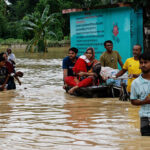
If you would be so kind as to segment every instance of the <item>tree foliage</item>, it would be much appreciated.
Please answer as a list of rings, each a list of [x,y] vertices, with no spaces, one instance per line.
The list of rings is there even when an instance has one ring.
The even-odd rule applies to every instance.
[[[26,15],[23,20],[22,23],[23,29],[29,31],[33,32],[33,37],[29,43],[26,49],[26,51],[32,52],[30,51],[39,52],[46,52],[47,50],[47,40],[51,38],[51,35],[55,36],[55,33],[48,29],[54,22],[55,24],[54,18],[56,14],[47,15],[49,14],[49,6],[48,4],[42,13],[41,15],[39,12],[35,12],[30,15]]]
[[[7,22],[8,22],[6,14],[6,5],[5,1],[1,0],[0,3],[0,37],[5,37],[5,35],[7,32]]]
[[[59,13],[61,14],[57,17],[58,21],[57,21],[49,27],[49,30],[55,32],[57,36],[58,40],[62,40],[65,36],[69,36],[70,31],[69,20],[69,14],[63,15],[61,13],[63,9],[78,8],[82,8],[84,9],[89,8],[93,8],[95,7],[108,5],[115,4],[119,2],[131,2],[132,6],[135,10],[141,7],[143,7],[144,11],[144,23],[148,25],[150,25],[150,20],[149,16],[150,12],[150,0],[8,0],[9,4],[7,6],[4,0],[0,0],[0,34],[1,38],[5,39],[6,38],[20,38],[24,40],[28,40],[32,39],[34,35],[33,32],[26,31],[22,30],[21,26],[19,22],[28,14],[42,14],[44,8],[48,5],[50,9],[49,10],[48,15],[55,13]]]

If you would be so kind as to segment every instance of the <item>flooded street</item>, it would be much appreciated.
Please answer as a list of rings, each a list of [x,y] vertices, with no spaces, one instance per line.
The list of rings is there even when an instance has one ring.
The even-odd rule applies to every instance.
[[[18,58],[16,70],[24,71],[24,77],[19,79],[23,82],[21,86],[17,85],[17,89],[15,90],[0,92],[0,150],[73,150],[146,150],[150,149],[149,137],[141,137],[139,127],[139,119],[138,112],[139,108],[131,105],[130,102],[126,102],[120,101],[116,98],[88,98],[76,97],[66,94],[62,87],[63,83],[62,78],[62,71],[61,67],[62,59],[40,59]]]

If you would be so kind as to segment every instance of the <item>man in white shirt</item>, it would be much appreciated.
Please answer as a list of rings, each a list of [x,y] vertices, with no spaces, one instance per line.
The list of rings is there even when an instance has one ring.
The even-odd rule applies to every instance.
[[[16,59],[14,54],[12,52],[11,48],[7,48],[8,61],[11,62],[14,66],[15,64],[15,59]]]

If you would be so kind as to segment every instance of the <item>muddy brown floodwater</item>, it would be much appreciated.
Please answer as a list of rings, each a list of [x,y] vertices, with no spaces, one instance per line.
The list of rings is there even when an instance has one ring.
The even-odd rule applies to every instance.
[[[65,93],[65,92],[62,88],[63,83],[62,80],[62,71],[61,67],[62,59],[47,59],[39,58],[35,59],[29,58],[18,58],[16,70],[24,71],[24,77],[19,79],[23,82],[21,86],[17,85],[17,89],[15,90],[0,92],[0,150],[53,150],[150,150],[150,141],[149,137],[141,137],[139,127],[139,118],[138,113],[139,107],[132,106],[129,102],[118,101],[118,98],[86,98],[71,96]]]

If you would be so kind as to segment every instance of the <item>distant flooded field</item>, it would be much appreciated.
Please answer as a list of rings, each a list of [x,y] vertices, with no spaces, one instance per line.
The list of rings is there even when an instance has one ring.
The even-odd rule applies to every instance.
[[[138,115],[139,107],[132,106],[129,102],[119,101],[118,98],[89,98],[77,97],[69,95],[63,90],[62,71],[62,58],[67,55],[68,48],[64,48],[53,48],[49,49],[48,53],[43,54],[31,53],[25,53],[21,50],[12,50],[16,55],[16,70],[24,71],[24,77],[19,79],[23,82],[21,86],[17,85],[17,89],[15,90],[0,92],[0,150],[74,150],[146,150],[150,149],[150,141],[149,137],[141,137],[139,127],[139,117]]]

